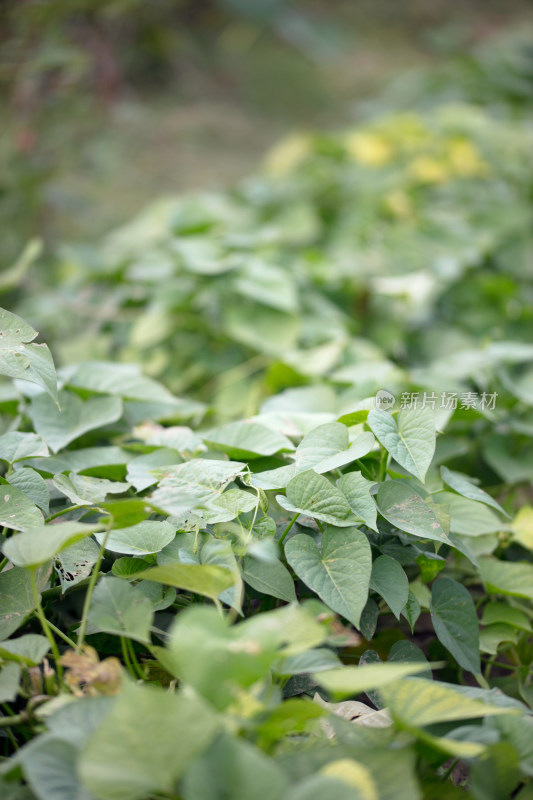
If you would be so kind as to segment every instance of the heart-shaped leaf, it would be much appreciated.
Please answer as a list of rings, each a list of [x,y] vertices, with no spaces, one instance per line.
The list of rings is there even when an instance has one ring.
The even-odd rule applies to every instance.
[[[406,409],[400,410],[397,417],[386,411],[375,409],[369,412],[368,423],[375,436],[398,463],[416,477],[423,481],[435,451],[436,438],[434,417],[430,408],[425,407],[420,409]]]
[[[431,539],[441,543],[452,544],[442,527],[440,522],[433,509],[409,485],[398,480],[384,482],[379,488],[376,500],[379,513],[398,529],[425,539]]]
[[[322,546],[321,551],[311,537],[301,534],[292,537],[285,545],[285,554],[288,562],[302,581],[310,588],[332,609],[350,621],[355,627],[359,627],[361,614],[367,600],[371,570],[371,551],[367,536],[356,528],[342,529],[328,527],[322,537]]]
[[[338,526],[353,526],[356,522],[345,495],[325,477],[316,473],[312,469],[294,476],[287,486],[286,497],[279,495],[275,498],[280,506],[293,513],[299,513]]]
[[[122,401],[117,397],[93,397],[83,401],[78,395],[63,389],[59,394],[60,411],[47,395],[43,394],[33,398],[30,413],[36,430],[54,453],[60,450],[85,433],[117,421],[122,416]]]
[[[104,632],[133,639],[146,644],[150,644],[150,637],[149,632],[153,617],[153,611],[152,602],[138,588],[123,580],[112,576],[103,577],[98,583],[93,595],[88,617],[89,623],[98,630]]]

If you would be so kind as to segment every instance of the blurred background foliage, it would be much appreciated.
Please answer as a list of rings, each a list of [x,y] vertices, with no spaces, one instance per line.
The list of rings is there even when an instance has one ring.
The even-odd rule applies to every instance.
[[[288,388],[323,384],[343,392],[341,404],[349,407],[381,388],[484,389],[496,380],[529,408],[530,349],[515,345],[528,342],[533,328],[532,199],[533,9],[524,2],[466,2],[457,7],[444,2],[323,2],[308,0],[210,0],[143,3],[138,0],[3,0],[0,67],[6,124],[0,134],[0,203],[3,306],[10,304],[51,342],[60,365],[93,358],[135,361],[174,391],[206,402],[223,418],[252,414],[265,397]]]
[[[517,25],[522,29],[533,16],[530,4],[521,0],[460,3],[381,0],[330,0],[126,0],[1,0],[0,5],[0,98],[3,122],[0,132],[0,208],[4,233],[0,247],[0,264],[5,267],[16,258],[28,237],[39,234],[49,242],[101,233],[127,218],[157,194],[189,188],[224,186],[252,171],[264,150],[290,129],[333,129],[373,111],[376,95],[394,75],[411,71],[379,104],[389,106],[420,102],[420,68],[432,66],[434,86],[422,96],[466,94],[485,102],[493,84],[503,84],[519,105],[531,91],[531,60],[513,50],[502,75],[490,65],[495,39]],[[485,42],[491,43],[481,62],[472,51]],[[456,80],[457,62],[461,63],[461,81]]]

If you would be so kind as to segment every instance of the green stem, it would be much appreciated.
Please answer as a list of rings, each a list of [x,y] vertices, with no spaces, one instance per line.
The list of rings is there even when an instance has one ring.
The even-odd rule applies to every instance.
[[[4,557],[0,562],[0,571],[1,573],[9,560],[6,556],[5,558]]]
[[[489,683],[481,673],[479,673],[474,675],[475,679],[481,688],[489,690],[491,688]]]
[[[90,577],[84,602],[81,621],[77,636],[77,643],[76,652],[80,653],[84,643],[86,632],[89,611],[93,592],[100,573],[100,568],[102,561],[106,543],[110,533],[112,521],[110,520],[95,563]]]
[[[22,724],[28,723],[28,715],[24,712],[19,713],[21,714],[10,716],[0,717],[0,728],[7,727],[16,726]]]
[[[73,649],[76,649],[76,644],[65,634],[61,630],[48,620],[48,624],[52,631],[64,641],[68,645]]]
[[[288,533],[297,519],[299,515],[298,511],[292,518],[287,526],[283,532],[278,542],[279,545],[281,546]]]
[[[133,643],[131,639],[127,639],[126,642],[130,655],[130,659],[133,667],[136,674],[140,679],[144,681],[146,677],[138,660],[134,648]]]
[[[447,781],[451,774],[452,774],[453,770],[459,761],[459,758],[454,758],[452,762],[445,772],[443,774],[441,777],[442,782],[443,782]]]
[[[63,670],[60,661],[60,654],[58,648],[47,619],[43,610],[36,582],[35,572],[32,568],[30,571],[30,578],[33,598],[36,608],[36,612],[41,624],[44,633],[49,642],[55,660],[57,673],[60,685],[62,684],[63,678]]]
[[[383,482],[386,476],[389,456],[389,454],[383,446],[381,449],[380,466],[379,465],[378,482]]]
[[[373,482],[375,482],[375,478],[364,464],[364,463],[357,459],[354,463],[356,464],[364,477]]]
[[[84,508],[87,508],[87,505],[83,504],[76,504],[78,505],[73,505],[63,509],[53,514],[46,518],[45,522],[48,523],[57,518],[61,516],[70,512]]]
[[[130,675],[136,680],[137,678],[132,665],[128,651],[127,645],[125,637],[121,636],[120,638],[123,660],[126,668]]]

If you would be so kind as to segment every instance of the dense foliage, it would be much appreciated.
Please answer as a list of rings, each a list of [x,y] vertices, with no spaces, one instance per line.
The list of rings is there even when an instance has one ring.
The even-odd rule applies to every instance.
[[[508,113],[493,114],[468,104],[442,106],[426,114],[394,114],[340,134],[295,136],[271,152],[264,171],[232,192],[164,199],[95,249],[66,250],[18,311],[0,311],[0,424],[2,560],[0,575],[0,791],[9,800],[149,800],[305,800],[528,799],[532,797],[533,449],[531,444],[533,371],[529,137],[527,115],[502,99]],[[37,324],[62,365],[56,373],[48,345],[35,343]]]

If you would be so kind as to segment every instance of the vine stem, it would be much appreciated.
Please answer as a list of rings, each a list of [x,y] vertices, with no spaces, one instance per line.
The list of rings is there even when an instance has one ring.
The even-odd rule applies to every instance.
[[[100,573],[100,569],[107,540],[111,531],[111,527],[112,521],[110,520],[95,563],[92,570],[85,597],[80,624],[78,631],[77,638],[76,652],[80,653],[84,643],[86,632],[89,611],[93,592]]]
[[[292,518],[287,526],[283,532],[278,542],[279,545],[281,546],[288,533],[297,519],[299,515],[298,511]]]
[[[491,689],[490,685],[484,676],[480,673],[474,675],[475,678],[480,687],[484,689]]]
[[[74,641],[69,637],[61,631],[61,630],[48,620],[47,621],[49,626],[54,633],[62,639],[68,646],[75,650],[76,646]]]
[[[36,613],[40,621],[44,633],[49,642],[55,660],[57,673],[60,684],[63,682],[63,670],[60,661],[60,654],[54,637],[47,619],[44,613],[36,583],[35,570],[30,569],[30,579],[33,598],[36,608]]]

